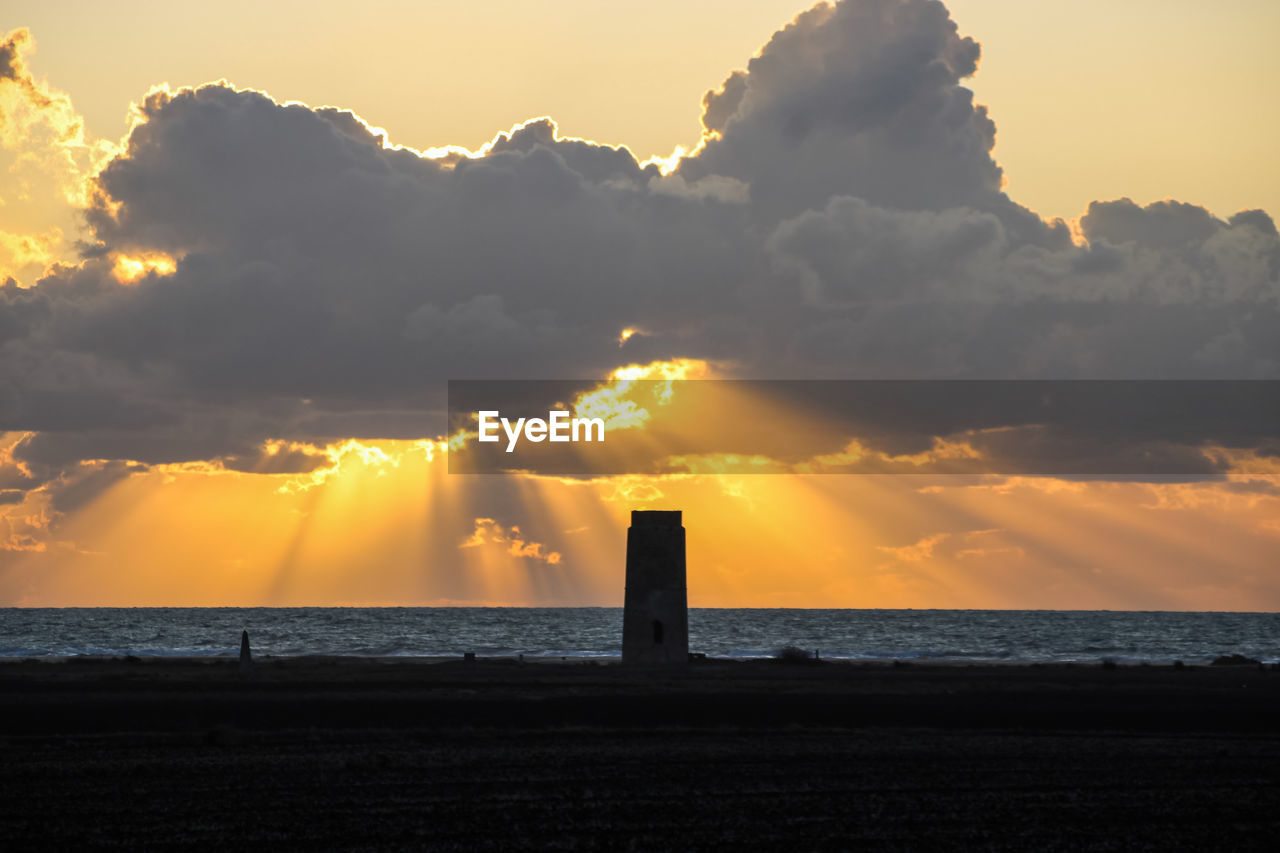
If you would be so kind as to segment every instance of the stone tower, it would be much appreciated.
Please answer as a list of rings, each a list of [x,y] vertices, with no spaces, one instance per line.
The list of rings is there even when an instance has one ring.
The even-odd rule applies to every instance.
[[[688,635],[685,538],[681,511],[633,511],[627,541],[623,636],[623,663],[655,664],[684,663],[688,661]]]

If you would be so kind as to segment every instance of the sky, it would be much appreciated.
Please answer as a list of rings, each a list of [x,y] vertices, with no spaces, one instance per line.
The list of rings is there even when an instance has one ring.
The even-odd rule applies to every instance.
[[[422,149],[450,143],[475,149],[517,121],[550,114],[566,134],[629,147],[641,160],[699,142],[701,96],[755,53],[772,32],[811,4],[789,0],[651,0],[457,3],[369,1],[356,16],[343,4],[296,2],[161,3],[10,0],[3,27],[29,27],[39,46],[31,61],[36,72],[70,95],[93,137],[118,140],[128,128],[128,106],[159,81],[182,87],[219,79],[269,92],[278,99],[341,106],[390,131],[396,142]],[[1214,5],[1183,0],[1082,0],[1069,4],[1030,4],[1016,0],[952,0],[949,7],[962,32],[983,44],[981,72],[967,83],[993,111],[1000,129],[995,155],[1006,170],[1011,195],[1045,217],[1076,218],[1092,200],[1128,197],[1143,204],[1169,197],[1194,201],[1223,216],[1245,208],[1278,209],[1280,180],[1270,163],[1280,144],[1280,117],[1268,106],[1280,78],[1280,61],[1270,39],[1280,26],[1280,7],[1269,0],[1228,0]]]
[[[830,6],[790,2],[438,3],[302,4],[13,3],[0,21],[0,551],[0,605],[321,604],[620,604],[625,530],[630,509],[683,508],[689,537],[690,603],[696,606],[944,607],[1276,610],[1280,605],[1280,465],[1273,423],[1198,432],[1189,421],[1049,440],[998,410],[978,425],[947,419],[907,428],[838,418],[837,442],[802,465],[761,454],[770,474],[723,473],[722,458],[700,458],[646,473],[576,476],[544,471],[485,476],[450,474],[445,382],[465,378],[593,380],[615,391],[629,378],[1255,380],[1280,379],[1280,187],[1277,53],[1264,40],[1280,26],[1280,7],[1266,1],[1031,4],[992,0],[849,0]],[[1159,460],[1147,473],[1083,477],[1044,473],[1067,456]],[[1002,460],[1002,472],[961,477],[943,472],[957,452]],[[872,474],[803,474],[834,458],[873,460]]]

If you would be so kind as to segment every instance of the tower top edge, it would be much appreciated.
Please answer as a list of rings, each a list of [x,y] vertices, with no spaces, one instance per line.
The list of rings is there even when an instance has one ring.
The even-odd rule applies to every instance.
[[[631,527],[682,527],[682,510],[633,510],[631,514]]]

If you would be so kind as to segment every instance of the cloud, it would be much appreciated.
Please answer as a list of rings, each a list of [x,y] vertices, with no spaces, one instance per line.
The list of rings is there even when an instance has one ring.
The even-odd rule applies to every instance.
[[[969,208],[952,208],[940,211],[902,211],[874,206],[861,198],[841,196],[830,201],[822,211],[812,210],[781,223],[770,237],[768,247],[780,267],[794,271],[800,277],[806,299],[815,304],[847,307],[861,303],[928,298],[953,299],[967,292],[973,296],[977,280],[990,289],[985,273],[1004,261],[1008,240],[997,217]],[[1001,295],[988,290],[988,297]]]
[[[1069,241],[1063,224],[1047,225],[1002,193],[1003,172],[991,155],[995,140],[995,124],[960,81],[976,73],[981,49],[974,39],[961,36],[942,3],[863,0],[815,6],[774,35],[744,71],[733,72],[720,89],[705,96],[703,122],[708,136],[697,155],[681,162],[679,174],[693,178],[716,174],[745,181],[760,213],[775,219],[822,207],[832,196],[854,196],[876,205],[913,210],[967,206],[998,214],[1019,237],[1061,246]]]
[[[0,281],[20,274],[24,268],[34,266],[44,269],[55,260],[58,247],[62,244],[63,236],[61,229],[55,226],[49,228],[45,233],[25,234],[0,231],[0,257],[7,266],[0,268]]]
[[[937,533],[922,538],[910,545],[898,547],[884,546],[878,546],[878,550],[890,554],[895,561],[903,563],[917,563],[925,561],[932,557],[937,546],[949,538],[950,534],[946,533]]]
[[[51,108],[59,101],[58,96],[36,81],[26,66],[24,55],[35,46],[28,28],[18,28],[0,38],[0,84],[6,85],[5,94],[10,98],[15,95],[22,100],[28,109],[37,112]],[[30,130],[31,116],[21,114],[18,109],[10,107],[0,117],[7,132],[7,144],[12,145],[17,137]]]
[[[78,469],[63,475],[61,480],[51,492],[50,508],[56,512],[64,514],[73,512],[85,506],[104,493],[112,486],[128,477],[136,469],[141,467],[132,463],[113,460],[100,463],[82,463]]]
[[[1062,222],[1045,222],[1005,194],[993,151],[995,123],[962,82],[977,71],[980,50],[933,0],[850,0],[804,12],[704,101],[705,143],[666,177],[622,149],[563,137],[546,117],[518,124],[475,153],[447,148],[440,157],[398,146],[349,111],[288,103],[223,83],[146,95],[124,147],[87,185],[87,253],[74,264],[55,267],[31,289],[0,285],[0,429],[38,432],[14,451],[40,483],[87,460],[130,460],[149,465],[213,459],[240,470],[304,472],[320,459],[307,451],[267,461],[263,448],[274,440],[318,447],[344,439],[430,437],[443,430],[443,383],[450,378],[599,378],[620,363],[684,357],[712,360],[735,376],[818,378],[1277,378],[1280,369],[1280,239],[1268,214],[1248,210],[1224,220],[1193,204],[1095,202],[1081,221],[1079,245]],[[31,108],[62,102],[34,81],[20,60],[28,37],[10,35],[0,65]],[[69,117],[70,142],[44,139],[49,156],[96,150]],[[121,258],[165,258],[126,284],[116,271]],[[619,333],[644,328],[619,350]]]
[[[528,540],[521,532],[519,526],[505,527],[492,518],[476,518],[474,533],[459,545],[460,549],[475,548],[485,548],[496,544],[508,556],[553,565],[559,564],[562,558],[559,552],[551,550],[544,544]]]
[[[66,258],[71,247],[62,236],[75,230],[75,209],[87,203],[86,182],[115,150],[113,144],[88,138],[83,121],[67,95],[32,75],[25,58],[35,48],[34,40],[27,29],[21,28],[0,35],[0,206],[5,207],[8,223],[21,223],[22,232],[0,232],[0,284],[7,278],[31,280],[38,276],[54,261]]]
[[[48,549],[48,544],[43,537],[43,526],[29,518],[10,515],[0,515],[0,551],[19,552],[42,552]]]

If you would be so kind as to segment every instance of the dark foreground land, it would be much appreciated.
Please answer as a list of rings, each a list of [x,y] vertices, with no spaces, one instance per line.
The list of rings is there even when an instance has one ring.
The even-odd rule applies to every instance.
[[[297,659],[262,660],[244,677],[234,661],[0,662],[0,848],[382,849],[511,850],[571,849],[698,850],[705,849],[1274,850],[1280,842],[1280,672],[1249,667],[908,667],[708,662],[660,674],[607,665]]]

